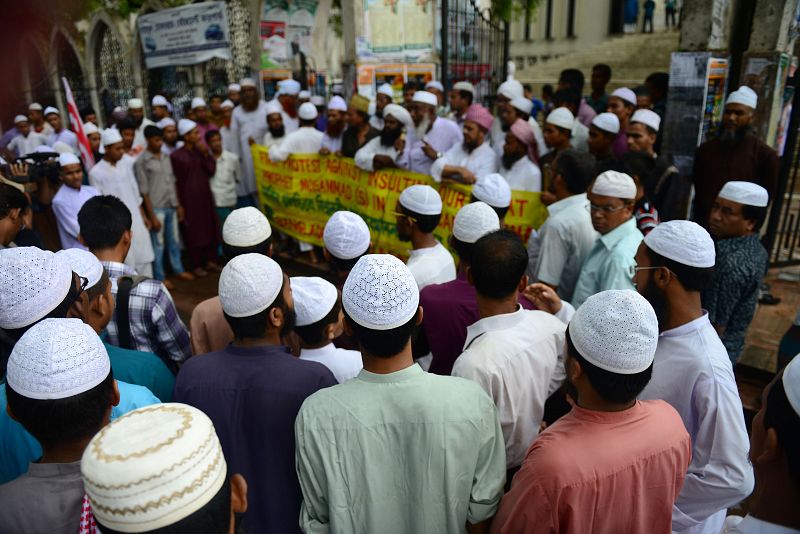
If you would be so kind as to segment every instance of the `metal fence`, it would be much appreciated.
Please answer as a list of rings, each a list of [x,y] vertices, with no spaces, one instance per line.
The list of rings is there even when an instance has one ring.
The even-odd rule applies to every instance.
[[[123,105],[134,96],[134,85],[130,58],[126,57],[123,47],[109,27],[105,26],[101,31],[99,39],[99,52],[95,59],[95,71],[97,78],[97,84],[102,110],[97,110],[102,112],[107,119],[116,105]]]

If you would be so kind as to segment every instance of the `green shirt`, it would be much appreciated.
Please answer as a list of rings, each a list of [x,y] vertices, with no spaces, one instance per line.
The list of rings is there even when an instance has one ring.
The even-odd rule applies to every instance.
[[[107,342],[107,333],[103,332],[101,336],[108,353],[115,379],[129,383],[146,387],[162,402],[171,402],[172,400],[175,377],[163,361],[156,355],[152,353],[121,348]]]
[[[505,444],[494,404],[478,385],[464,379],[428,374],[416,364],[397,372],[381,375],[362,370],[355,379],[317,392],[305,401],[296,420],[296,464],[304,499],[299,523],[306,533],[338,532],[345,533],[462,533],[468,522],[474,524],[493,517],[503,491],[506,471]]]

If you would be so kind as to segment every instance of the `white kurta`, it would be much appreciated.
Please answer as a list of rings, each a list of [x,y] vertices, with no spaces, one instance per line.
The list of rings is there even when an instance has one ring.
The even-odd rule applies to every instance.
[[[216,158],[216,168],[215,173],[210,180],[210,186],[216,207],[226,207],[231,208],[236,206],[237,201],[236,186],[240,179],[240,168],[237,156],[231,152],[223,150],[219,158]]]
[[[286,133],[283,137],[277,138],[273,137],[272,133],[268,129],[263,138],[262,145],[268,148],[272,147],[274,145],[279,144],[285,139]]]
[[[322,137],[321,148],[327,149],[332,153],[334,153],[341,150],[342,142],[342,134],[336,137],[329,136],[327,132],[324,132]]]
[[[588,152],[588,143],[589,129],[578,121],[575,121],[575,124],[572,130],[572,134],[570,143],[573,148],[580,151]]]
[[[315,154],[319,152],[321,145],[323,133],[312,127],[303,127],[291,133],[288,133],[280,144],[276,144],[270,147],[269,154],[270,160],[275,161],[285,161],[291,154]]]
[[[502,175],[508,183],[511,190],[518,190],[536,192],[541,192],[541,188],[542,176],[539,167],[526,156],[522,156],[509,170],[501,166],[497,173]]]
[[[78,152],[78,139],[75,133],[65,128],[57,133],[54,132],[47,137],[47,144],[52,147],[58,142],[64,143],[70,147],[76,155]]]
[[[145,117],[142,122],[140,126],[136,129],[134,137],[133,146],[135,147],[140,146],[144,148],[147,144],[146,139],[144,135],[144,130],[147,126],[151,125],[155,125],[155,123],[149,119]]]
[[[433,123],[432,127],[425,135],[422,140],[416,139],[413,130],[408,132],[406,140],[406,146],[409,153],[409,170],[422,174],[429,175],[433,161],[422,151],[423,141],[428,143],[435,151],[444,153],[448,151],[452,146],[461,142],[462,135],[460,130],[454,122],[446,119],[437,117]]]
[[[433,162],[430,173],[436,182],[441,182],[442,178],[442,173],[445,166],[453,166],[464,167],[475,175],[478,180],[489,174],[497,172],[499,161],[497,154],[493,151],[489,143],[485,142],[471,152],[467,152],[462,143],[453,146],[440,158]]]
[[[314,349],[304,348],[301,349],[299,358],[303,360],[315,361],[324,365],[332,372],[340,384],[352,378],[356,377],[363,367],[363,363],[360,352],[338,348],[331,343],[326,346]]]
[[[376,115],[372,115],[369,120],[369,124],[374,128],[378,130],[383,130],[384,126],[384,119],[382,118],[377,117]]]
[[[45,135],[31,131],[28,136],[24,137],[20,134],[13,138],[6,148],[18,156],[22,156],[33,153],[37,147],[42,146],[47,144],[47,139]]]
[[[419,290],[421,290],[428,285],[445,283],[456,279],[456,270],[453,258],[449,251],[439,242],[433,247],[423,248],[409,251],[409,258],[407,262],[408,267],[417,282]]]
[[[372,139],[356,152],[354,157],[356,165],[362,169],[371,172],[374,170],[373,161],[374,156],[379,155],[384,155],[388,156],[401,168],[408,168],[408,150],[404,149],[399,155],[393,144],[389,146],[385,146],[381,144],[380,136]]]
[[[51,205],[56,218],[59,235],[61,243],[63,249],[74,248],[78,248],[86,250],[86,247],[78,241],[77,237],[80,232],[78,221],[78,213],[85,202],[99,193],[93,186],[82,186],[79,190],[62,184],[54,196]]]
[[[490,133],[490,139],[492,146],[499,157],[503,156],[503,149],[507,132],[503,131],[501,122],[499,117],[495,117]],[[528,122],[532,129],[537,146],[539,157],[545,155],[549,150],[544,141],[542,130],[537,121],[532,116]]]
[[[727,508],[738,503],[750,494],[754,485],[754,474],[748,456],[750,445],[743,415],[743,410],[730,360],[727,352],[706,314],[700,318],[660,334],[651,380],[639,396],[642,400],[661,399],[673,406],[680,415],[692,440],[692,458],[684,484],[673,508],[673,530],[679,532],[706,533],[720,533]]]
[[[231,127],[231,144],[233,148],[232,152],[236,153],[239,157],[242,170],[242,179],[237,185],[237,196],[251,195],[257,191],[255,174],[249,142],[251,138],[257,143],[262,140],[268,128],[266,119],[267,103],[260,100],[254,111],[245,111],[241,105],[236,107],[232,114]]]
[[[285,111],[281,111],[282,119],[286,134],[292,133],[300,128],[299,119],[290,117]]]

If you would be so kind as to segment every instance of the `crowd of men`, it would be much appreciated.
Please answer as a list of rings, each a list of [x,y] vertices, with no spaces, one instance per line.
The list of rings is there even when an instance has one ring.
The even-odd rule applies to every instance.
[[[77,136],[63,125],[57,109],[32,104],[5,148],[14,156],[57,153],[58,180],[31,197],[19,182],[31,174],[24,161],[6,165],[0,188],[0,344],[5,380],[0,386],[0,532],[83,533],[492,532],[692,532],[800,532],[800,358],[794,358],[765,389],[749,436],[733,370],[754,312],[768,257],[758,238],[776,185],[777,155],[751,132],[758,95],[745,86],[728,95],[719,135],[697,148],[692,219],[679,172],[657,152],[667,83],[659,74],[648,78],[647,88],[606,90],[611,70],[598,64],[585,99],[581,71],[565,69],[550,102],[538,107],[513,76],[500,85],[494,111],[479,104],[472,83],[406,85],[400,101],[389,84],[378,86],[376,99],[311,96],[296,80],[283,80],[273,101],[262,101],[251,78],[229,86],[228,98],[196,99],[176,123],[166,97],[153,97],[151,121],[137,98],[112,114],[112,126],[102,131],[83,113],[95,165],[78,156]],[[287,241],[260,209],[250,147],[264,145],[272,162],[311,152],[352,158],[364,170],[400,168],[472,187],[470,201],[458,211],[446,243],[433,234],[442,222],[442,198],[435,187],[419,184],[405,188],[392,208],[398,237],[412,246],[407,259],[373,252],[370,228],[356,212],[338,211],[325,224],[322,252],[329,276],[290,276],[274,258]],[[526,241],[503,226],[514,190],[540,192],[549,217]],[[175,279],[191,280],[220,271],[217,295],[198,304],[184,324],[169,292]],[[61,244],[47,251],[32,224],[32,211],[52,206]],[[747,517],[725,516],[750,495]]]

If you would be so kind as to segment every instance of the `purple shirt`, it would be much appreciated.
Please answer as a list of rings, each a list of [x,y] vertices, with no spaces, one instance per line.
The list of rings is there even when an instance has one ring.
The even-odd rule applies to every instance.
[[[459,271],[455,280],[445,283],[426,286],[420,293],[420,304],[424,309],[422,326],[433,358],[428,372],[444,375],[450,375],[456,359],[461,355],[467,335],[467,327],[480,320],[476,297],[476,290],[467,280],[466,274]],[[518,301],[526,309],[536,309],[531,302],[520,295]]]
[[[628,152],[628,148],[626,131],[621,131],[617,135],[614,140],[612,146],[612,151],[613,155],[616,160],[620,161],[623,155]]]
[[[595,110],[590,106],[586,103],[585,99],[582,99],[578,111],[577,117],[578,121],[588,128],[593,120],[597,114]]]

